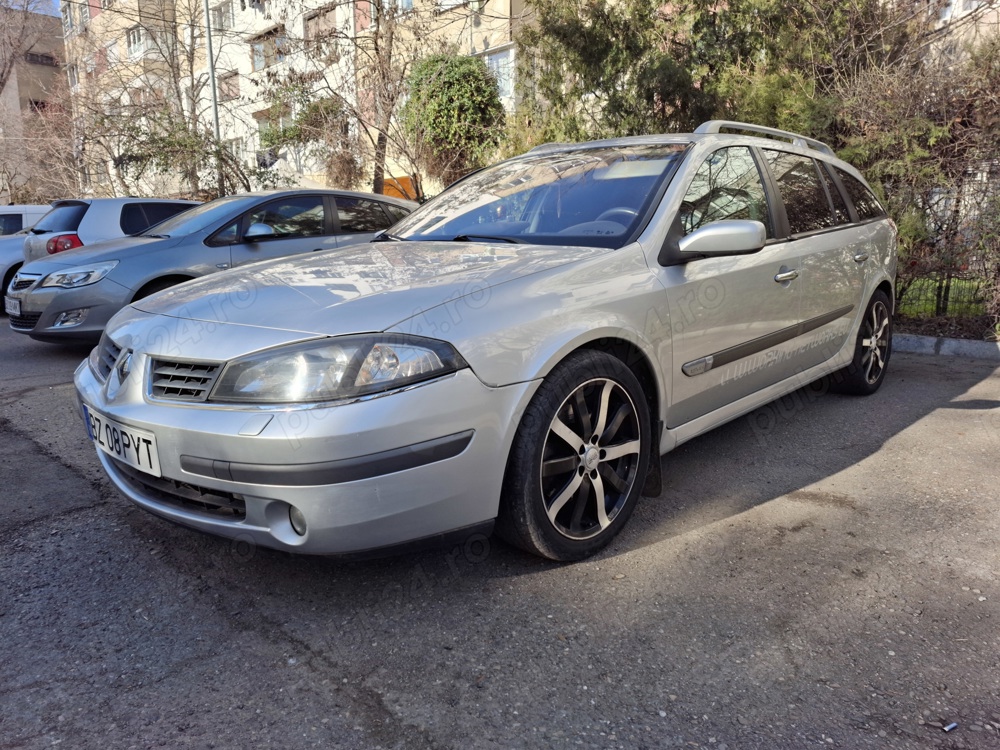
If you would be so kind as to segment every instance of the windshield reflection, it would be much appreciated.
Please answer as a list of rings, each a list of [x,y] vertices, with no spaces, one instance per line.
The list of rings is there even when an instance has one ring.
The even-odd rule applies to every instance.
[[[226,196],[191,208],[148,228],[142,236],[185,236],[203,230],[216,222],[232,214],[234,210],[242,210],[244,203],[248,207],[261,200],[259,196],[247,196]]]
[[[682,143],[617,147],[583,148],[573,151],[545,152],[525,155],[468,176],[394,226],[393,234],[406,240],[431,240],[533,243],[555,245],[579,245],[616,248],[623,246],[643,221],[662,184],[670,178],[688,144]]]

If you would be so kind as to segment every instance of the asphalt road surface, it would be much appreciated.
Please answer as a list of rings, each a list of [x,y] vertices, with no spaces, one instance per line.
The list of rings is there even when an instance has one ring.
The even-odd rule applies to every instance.
[[[828,395],[809,388],[693,441],[664,458],[665,488],[659,499],[644,499],[624,533],[599,557],[577,565],[552,565],[481,537],[453,547],[368,562],[303,558],[236,545],[168,524],[133,507],[108,485],[84,436],[69,382],[86,351],[38,343],[10,332],[0,319],[0,525],[0,748],[670,748],[994,748],[1000,745],[1000,492],[1000,370],[979,361],[896,354],[883,390],[869,399]]]

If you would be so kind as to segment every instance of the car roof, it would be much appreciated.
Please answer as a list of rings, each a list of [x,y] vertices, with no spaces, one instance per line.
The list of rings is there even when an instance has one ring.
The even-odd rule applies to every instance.
[[[201,201],[187,199],[151,198],[146,198],[134,196],[126,197],[100,198],[71,198],[59,199],[52,202],[51,207],[53,208],[66,205],[117,204],[132,203],[138,201],[148,203],[178,203],[196,205],[200,204]]]
[[[348,197],[362,199],[383,201],[406,207],[416,207],[416,202],[387,195],[336,189],[308,188],[298,188],[296,189],[274,189],[248,192],[236,194],[242,196],[277,197],[288,195],[303,195],[314,194]]]
[[[858,170],[838,157],[830,146],[818,140],[793,132],[742,122],[722,120],[713,120],[702,123],[692,133],[661,134],[619,137],[578,143],[546,143],[532,149],[528,154],[535,154],[597,148],[617,148],[647,145],[681,145],[713,140],[723,143],[731,141],[751,144],[761,147],[781,146],[785,150],[790,150],[810,156],[817,156],[842,168],[863,180]]]

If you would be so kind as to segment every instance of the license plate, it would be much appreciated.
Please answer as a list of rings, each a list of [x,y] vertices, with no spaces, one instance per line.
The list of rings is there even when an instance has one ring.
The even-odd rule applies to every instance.
[[[8,297],[5,297],[4,306],[6,314],[13,316],[21,316],[21,311],[20,300]]]
[[[141,471],[160,477],[161,473],[157,451],[155,435],[150,432],[121,424],[83,405],[84,421],[90,438],[101,451]]]

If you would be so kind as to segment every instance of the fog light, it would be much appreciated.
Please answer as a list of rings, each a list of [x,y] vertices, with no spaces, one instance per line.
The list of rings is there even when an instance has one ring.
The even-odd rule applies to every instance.
[[[305,536],[307,526],[305,518],[302,512],[294,506],[289,506],[289,520],[294,531],[300,536]]]
[[[60,313],[53,324],[53,327],[67,327],[79,325],[84,321],[88,312],[88,308],[82,308],[67,311]]]

